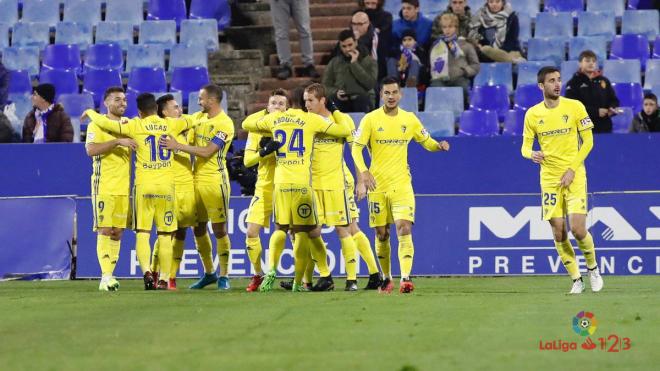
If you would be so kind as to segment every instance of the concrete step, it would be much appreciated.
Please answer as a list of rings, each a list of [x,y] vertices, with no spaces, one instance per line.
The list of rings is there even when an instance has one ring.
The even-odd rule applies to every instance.
[[[336,44],[336,40],[313,40],[313,48],[314,52],[329,53],[335,48]],[[292,52],[297,53],[301,52],[300,45],[300,41],[291,41],[290,43]]]
[[[301,71],[304,66],[302,64],[298,65],[294,65],[293,67],[294,77],[304,77],[301,75]],[[273,65],[268,67],[269,71],[268,75],[264,75],[266,76],[275,77],[279,66],[275,65]],[[324,71],[325,71],[326,65],[316,65],[315,67],[319,74],[323,75]]]
[[[327,64],[330,58],[329,53],[325,53],[316,51],[313,54],[313,58],[315,66]],[[303,65],[302,58],[302,53],[292,53],[292,61],[293,65]],[[269,57],[269,66],[277,66],[279,63],[277,54],[271,54]]]
[[[346,25],[347,28],[350,25],[351,17],[350,13],[349,15],[325,16],[313,17],[311,20],[311,25],[312,29],[323,28],[333,28],[340,27]]]
[[[348,27],[348,24],[346,27],[330,28],[318,28],[312,30],[312,38],[315,42],[323,40],[331,40],[336,42],[338,36],[340,32]],[[298,40],[298,32],[295,28],[290,31],[290,40]]]
[[[332,0],[333,3],[338,4],[345,4],[349,3],[352,4],[356,4],[356,1],[354,0]],[[328,0],[310,0],[310,5],[313,4],[326,4],[330,1]]]
[[[352,3],[334,3],[312,4],[310,6],[310,14],[312,17],[323,16],[337,16],[344,15],[351,16],[353,12],[358,8],[356,1]]]
[[[281,88],[291,90],[302,85],[312,80],[308,77],[294,77],[286,80],[279,80],[275,78],[262,78],[259,83],[259,90],[270,91],[277,88]]]

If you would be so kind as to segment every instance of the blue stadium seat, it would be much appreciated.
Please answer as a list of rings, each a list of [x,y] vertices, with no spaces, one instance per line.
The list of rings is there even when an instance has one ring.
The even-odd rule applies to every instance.
[[[394,20],[398,19],[399,17],[399,13],[401,9],[401,3],[398,1],[386,1],[385,0],[383,9],[388,12],[392,14]],[[201,3],[205,0],[198,0],[197,3]],[[192,9],[192,4],[191,6],[191,11]]]
[[[106,0],[106,10],[105,21],[122,22],[127,22],[134,26],[139,26],[143,20],[143,4],[141,1],[131,0]]]
[[[660,85],[660,59],[652,59],[647,61],[645,76],[644,89],[650,91],[655,86]]]
[[[537,84],[530,84],[526,85],[519,85],[516,90],[514,96],[514,108],[517,108],[525,110],[543,101],[543,93]]]
[[[452,111],[428,111],[424,112],[419,112],[417,116],[431,136],[435,138],[449,137],[454,136],[455,132],[454,115]]]
[[[644,34],[649,40],[653,40],[659,32],[659,28],[660,18],[658,10],[626,10],[623,15],[621,33],[624,34],[630,34],[634,33],[639,34]]]
[[[133,118],[138,116],[137,101],[136,102],[137,95],[132,92],[126,92],[127,107],[123,117]],[[102,115],[107,113],[107,107],[101,103],[99,111]]]
[[[188,95],[188,113],[192,113],[200,111],[201,107],[198,104],[199,91],[191,91]],[[228,109],[228,97],[226,91],[223,91],[223,98],[222,96],[221,106],[226,113]],[[353,118],[353,114],[360,114],[363,116],[366,114],[362,113],[346,113],[352,116]],[[359,121],[355,121],[355,126],[359,125]]]
[[[641,64],[639,60],[608,60],[604,62],[603,73],[612,83],[618,82],[623,83],[641,83],[641,79],[640,75],[641,71]]]
[[[189,93],[193,91],[197,91],[209,83],[209,79],[208,70],[203,67],[178,67],[173,70],[170,91],[177,92],[181,92],[184,98],[183,104],[187,107]]]
[[[625,9],[625,0],[587,0],[586,10],[593,12],[613,12],[615,16],[619,19],[623,16]]]
[[[128,22],[102,22],[97,25],[96,34],[96,43],[113,43],[118,44],[125,50],[127,50],[129,46],[133,44],[133,25]]]
[[[207,51],[205,47],[201,45],[193,45],[177,44],[171,50],[169,66],[169,71],[171,71],[177,67],[187,67],[198,66],[207,67],[208,63]]]
[[[217,30],[222,31],[231,25],[231,9],[228,0],[192,0],[190,6],[190,19],[206,19],[208,18],[217,20]]]
[[[60,21],[59,17],[60,11],[59,12],[60,2],[51,0],[22,0],[22,15],[21,22],[35,22],[46,23],[49,27],[54,28],[56,24]]]
[[[15,104],[16,110],[16,115],[19,119],[21,123],[21,129],[24,119],[27,115],[33,108],[31,100],[31,93],[29,94],[9,94],[9,100]],[[22,136],[22,131],[18,133]]]
[[[621,35],[616,35],[612,41],[610,48],[610,59],[636,59],[640,61],[642,70],[646,68],[646,62],[650,55],[649,42],[645,35],[641,34],[625,34]]]
[[[38,74],[40,65],[39,60],[39,49],[34,47],[9,47],[3,49],[2,56],[2,64],[9,70],[25,70],[29,72],[30,76],[34,77]]]
[[[69,22],[59,22],[56,27],[55,39],[55,43],[62,44],[76,44],[81,50],[85,50],[89,45],[93,44],[93,27],[91,23]]]
[[[51,44],[44,49],[43,54],[42,68],[53,69],[71,70],[79,74],[82,62],[79,49],[77,45],[61,44]]]
[[[603,36],[580,36],[569,39],[569,60],[578,60],[580,53],[585,50],[592,50],[596,55],[600,66],[607,58],[607,39]]]
[[[471,109],[465,111],[461,114],[459,128],[459,135],[472,136],[495,136],[499,134],[498,114],[494,111],[488,110],[479,110]]]
[[[56,96],[63,94],[69,94],[78,93],[78,80],[75,72],[70,70],[63,70],[42,68],[39,75],[39,83],[49,83],[55,85]]]
[[[612,83],[615,92],[620,104],[618,105],[621,107],[632,107],[633,112],[637,112],[641,111],[643,104],[643,91],[642,86],[638,83]]]
[[[426,89],[425,104],[425,111],[452,111],[456,120],[464,110],[464,102],[463,89],[460,87],[430,87]]]
[[[8,94],[32,94],[32,85],[29,73],[27,70],[9,70],[9,77]]]
[[[522,136],[524,128],[524,118],[526,111],[522,109],[518,109],[514,108],[514,109],[508,111],[505,118],[503,130],[503,135],[514,136]]]
[[[520,86],[530,84],[537,84],[537,74],[540,69],[545,66],[554,66],[554,64],[550,62],[542,61],[528,61],[517,64],[518,72],[517,82],[516,86]]]
[[[13,26],[12,42],[12,46],[29,47],[37,47],[42,49],[49,44],[50,38],[50,27],[47,23],[24,22],[19,22]]]
[[[474,79],[474,86],[497,85],[505,85],[509,91],[513,91],[512,72],[512,63],[481,63],[479,72]]]
[[[478,109],[485,110],[492,110],[497,112],[500,121],[504,121],[505,114],[510,109],[509,94],[505,85],[497,85],[493,86],[474,86],[470,99],[470,110]]]
[[[653,9],[654,7],[654,1],[656,0],[628,0],[627,9],[631,10],[642,9]]]
[[[139,34],[139,44],[158,44],[163,46],[166,50],[170,50],[177,42],[176,37],[177,26],[175,22],[171,20],[164,21],[146,21],[141,24]]]
[[[152,93],[155,97],[157,99],[164,95],[168,94],[172,95],[182,109],[183,109],[184,105],[183,104],[183,100],[181,92],[168,92],[164,91],[166,92],[152,92]]]
[[[533,19],[534,19],[539,12],[540,6],[540,0],[510,0],[511,6],[516,12],[519,16],[522,14],[526,15]],[[472,9],[472,12],[474,12],[478,9]]]
[[[568,61],[564,61],[562,62],[560,67],[560,71],[562,82],[563,84],[567,83],[578,70],[579,68],[579,62],[576,60],[572,60]]]
[[[574,14],[584,10],[583,0],[544,0],[544,12],[571,12]]]
[[[219,49],[219,45],[217,28],[215,20],[205,19],[194,20],[183,20],[181,24],[180,41],[181,44],[198,44],[203,45],[210,51],[215,51]]]
[[[612,13],[600,12],[582,12],[578,14],[578,36],[605,36],[609,41],[616,33],[616,21],[614,16]]]
[[[101,21],[101,0],[63,0],[64,7],[63,10],[63,20],[72,22],[89,23],[95,26]]]
[[[660,35],[657,35],[653,44],[653,58],[656,59],[660,59]]]
[[[651,88],[651,93],[652,93],[657,96],[655,97],[660,97],[660,84],[656,85],[653,85]]]
[[[120,70],[116,69],[94,69],[90,68],[85,71],[83,86],[83,91],[91,94],[94,100],[95,106],[99,106],[106,89],[115,86],[122,86],[122,80]]]
[[[107,43],[102,43],[100,44],[90,45],[85,54],[85,69],[102,69],[123,70],[123,55],[122,50],[119,44]]]
[[[140,68],[135,68],[130,72],[128,80],[127,90],[137,95],[143,92],[158,92],[167,90],[167,83],[164,70],[161,68],[150,68],[142,67]]]
[[[11,27],[9,24],[4,23],[0,23],[0,48],[4,48],[9,46],[9,31]]]
[[[94,109],[95,107],[92,95],[89,93],[83,93],[79,94],[62,94],[57,98],[57,102],[61,104],[64,108],[66,113],[72,118],[76,118],[80,117],[83,112],[87,109]]]
[[[535,26],[535,31],[534,38],[558,38],[563,37],[567,38],[573,36],[573,20],[571,14],[566,12],[552,13],[543,12],[537,14]]]
[[[158,68],[165,69],[165,52],[163,46],[155,44],[147,44],[145,45],[131,45],[128,50],[126,62],[126,73],[130,73],[133,68],[141,67]]]
[[[618,114],[611,117],[613,128],[612,133],[623,134],[629,133],[631,126],[634,114],[631,107],[619,107],[623,112]]]
[[[526,59],[536,61],[549,61],[556,65],[560,65],[565,57],[565,39],[561,38],[534,38],[529,40],[528,47],[528,55]]]
[[[532,18],[526,14],[518,14],[519,26],[519,40],[523,47],[527,46],[528,40],[532,38]]]
[[[148,4],[147,13],[147,20],[172,20],[176,22],[177,29],[179,27],[182,20],[187,18],[187,12],[185,2],[184,0],[150,0]]]
[[[18,22],[18,0],[0,0],[0,23],[5,23],[11,26]]]

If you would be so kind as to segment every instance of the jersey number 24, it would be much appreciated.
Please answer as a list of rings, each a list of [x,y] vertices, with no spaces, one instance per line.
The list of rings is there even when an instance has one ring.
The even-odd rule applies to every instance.
[[[303,129],[293,129],[287,144],[287,132],[281,129],[275,131],[274,134],[275,140],[280,143],[280,144],[277,150],[277,157],[286,157],[286,153],[281,149],[288,144],[288,152],[297,153],[298,157],[302,157],[304,155],[305,149],[303,137]]]

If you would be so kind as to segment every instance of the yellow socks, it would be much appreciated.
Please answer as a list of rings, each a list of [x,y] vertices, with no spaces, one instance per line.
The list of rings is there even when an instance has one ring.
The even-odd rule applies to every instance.
[[[371,248],[369,239],[367,237],[362,231],[360,231],[353,236],[354,241],[359,254],[365,262],[367,266],[370,275],[378,272],[378,267],[376,263],[375,257]]]
[[[214,272],[212,250],[212,246],[209,234],[206,233],[202,236],[196,236],[194,237],[196,248],[200,256],[206,274],[210,274]]]
[[[409,235],[403,235],[398,237],[398,252],[401,274],[402,279],[408,279],[410,275],[412,269],[414,253],[414,248],[412,239],[412,235],[408,234]]]
[[[261,244],[260,237],[254,238],[246,238],[246,248],[249,259],[253,267],[256,274],[261,275],[263,274],[261,263],[261,256],[262,248]]]
[[[312,284],[313,282],[313,276],[315,264],[311,256],[311,253],[308,246],[307,251],[307,266],[306,266],[304,275],[303,280],[304,283],[308,283]]]
[[[170,272],[170,279],[176,278],[177,273],[179,269],[182,259],[184,251],[184,245],[185,241],[174,238],[172,240],[172,262]]]
[[[118,240],[116,241],[110,238],[109,237],[106,243],[106,244],[110,257],[110,275],[112,275],[116,266],[119,257],[120,245],[120,241]]]
[[[229,276],[228,267],[230,252],[230,241],[228,235],[224,235],[226,236],[217,239],[217,251],[219,263],[219,271],[221,276]]]
[[[349,237],[340,238],[341,251],[344,258],[346,268],[347,280],[357,280],[357,252],[355,242],[351,236],[347,236]]]
[[[112,258],[109,246],[110,237],[99,233],[97,236],[97,256],[103,277],[110,276],[112,275],[112,271],[113,265],[111,264]]]
[[[154,247],[151,254],[151,262],[150,269],[153,273],[159,271],[159,262],[158,258],[159,246],[158,240],[155,241]]]
[[[375,243],[376,252],[383,274],[385,278],[391,278],[391,250],[389,238],[384,241],[380,241],[377,237]]]
[[[595,248],[592,236],[588,231],[586,235],[583,240],[577,240],[577,244],[583,255],[585,259],[586,263],[588,269],[592,269],[597,266],[596,259]]]
[[[570,276],[574,280],[580,278],[581,276],[575,257],[575,253],[569,239],[564,240],[566,241],[560,242],[555,241],[555,246],[565,268]]]
[[[312,258],[318,268],[321,277],[326,277],[330,275],[330,272],[327,263],[327,254],[325,245],[321,237],[309,238],[311,241],[311,252]]]
[[[136,232],[136,253],[140,267],[143,273],[150,271],[150,265],[151,249],[149,239],[150,236],[148,232]]]
[[[158,235],[157,239],[159,244],[159,253],[160,271],[159,280],[163,280],[167,282],[169,279],[172,262],[173,251],[172,248],[172,235]]]
[[[286,241],[286,234],[283,230],[278,230],[273,232],[270,238],[269,243],[269,258],[268,267],[270,271],[276,271],[282,253],[285,247]]]
[[[304,276],[308,263],[314,265],[309,260],[309,247],[311,243],[307,232],[299,232],[295,234],[294,249],[294,266],[295,270],[294,283],[301,284],[303,276]]]

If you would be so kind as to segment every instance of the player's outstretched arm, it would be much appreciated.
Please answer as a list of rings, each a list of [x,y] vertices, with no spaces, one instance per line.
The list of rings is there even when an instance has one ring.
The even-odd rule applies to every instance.
[[[86,109],[83,113],[80,118],[81,123],[82,122],[87,119],[89,119],[102,129],[112,133],[117,134],[130,135],[133,127],[138,119],[127,119],[129,123],[123,124],[118,121],[112,120],[108,118],[104,115],[100,114],[95,111],[91,109]]]
[[[137,149],[137,143],[133,139],[127,138],[120,138],[101,143],[86,143],[86,149],[87,155],[91,157],[108,153],[112,151],[115,147],[119,146],[123,146],[129,148],[134,151]]]
[[[572,182],[574,178],[576,170],[581,166],[593,147],[593,135],[591,129],[580,131],[580,135],[582,140],[582,145],[579,150],[569,168],[565,172],[562,176],[560,180],[560,185],[563,187],[568,187]]]
[[[273,114],[269,114],[258,120],[243,120],[242,127],[245,131],[258,133],[267,136],[272,136],[272,133],[268,124],[268,122],[274,118]]]
[[[173,136],[164,136],[160,138],[159,143],[162,147],[171,150],[177,150],[194,155],[200,157],[205,158],[209,158],[223,148],[224,148],[225,142],[222,140],[214,140],[217,139],[215,136],[213,141],[209,142],[207,146],[202,147],[189,145],[177,142]]]

